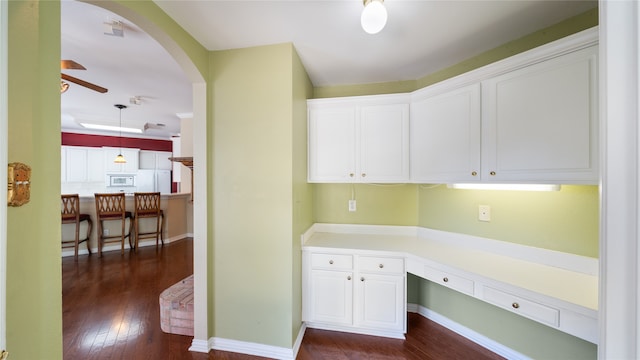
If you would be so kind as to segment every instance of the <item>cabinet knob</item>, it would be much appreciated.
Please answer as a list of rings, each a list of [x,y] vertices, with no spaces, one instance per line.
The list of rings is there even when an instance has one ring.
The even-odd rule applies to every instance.
[[[366,278],[362,277],[361,276],[360,281],[365,281],[365,279]]]
[[[348,275],[347,280],[351,280],[351,276],[349,276]]]
[[[491,171],[490,174],[491,176],[495,176],[496,174],[496,172],[495,171]]]
[[[349,173],[349,177],[354,177],[355,174],[353,173]]]
[[[329,264],[331,265],[335,263],[334,262],[333,260],[329,260]]]
[[[514,309],[518,309],[519,308],[519,304],[517,302],[514,302],[513,304],[512,302],[512,306]]]
[[[382,268],[380,269],[384,268],[384,264],[379,264],[379,268]]]
[[[448,277],[444,277],[443,280],[445,283],[449,281]]]
[[[472,171],[471,175],[473,176],[477,176],[477,172],[476,171]]]
[[[362,173],[361,175],[362,177],[366,177],[366,173]]]

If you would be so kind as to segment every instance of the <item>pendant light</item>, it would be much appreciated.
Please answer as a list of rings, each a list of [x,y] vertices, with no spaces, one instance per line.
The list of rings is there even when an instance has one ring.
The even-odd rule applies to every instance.
[[[114,160],[114,163],[126,163],[126,160],[122,154],[122,109],[126,109],[128,107],[127,106],[120,104],[115,104],[114,106],[120,110],[120,124],[119,122],[120,128],[120,134],[119,138],[120,146],[120,152],[116,157]]]
[[[363,0],[364,8],[361,15],[361,25],[364,31],[370,34],[375,34],[381,31],[385,27],[387,20],[387,12],[382,0]]]

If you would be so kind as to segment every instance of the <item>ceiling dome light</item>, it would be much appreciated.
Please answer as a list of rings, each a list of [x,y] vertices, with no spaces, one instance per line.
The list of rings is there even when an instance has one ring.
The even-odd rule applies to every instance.
[[[371,34],[375,34],[381,31],[385,27],[387,20],[387,12],[382,0],[363,0],[364,8],[361,15],[361,25],[365,32]]]

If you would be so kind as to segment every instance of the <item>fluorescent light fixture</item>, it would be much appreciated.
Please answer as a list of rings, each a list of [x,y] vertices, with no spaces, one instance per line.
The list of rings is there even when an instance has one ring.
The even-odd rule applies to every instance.
[[[81,126],[88,129],[99,130],[119,132],[139,133],[143,133],[142,129],[116,126],[106,125],[95,124],[85,123],[80,123]]]
[[[486,190],[502,190],[525,191],[560,191],[561,186],[557,184],[505,184],[483,183],[457,183],[453,184],[448,184],[447,187],[454,189]]]

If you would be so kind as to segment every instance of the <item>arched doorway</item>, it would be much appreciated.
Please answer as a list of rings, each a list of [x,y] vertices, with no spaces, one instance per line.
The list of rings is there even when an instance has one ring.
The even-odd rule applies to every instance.
[[[193,185],[196,196],[193,204],[194,212],[194,272],[195,308],[194,315],[195,321],[194,338],[191,350],[204,352],[208,352],[207,307],[207,275],[206,271],[207,257],[207,230],[206,179],[207,158],[206,149],[207,136],[206,117],[206,85],[205,78],[192,58],[194,53],[199,53],[199,56],[206,56],[205,49],[198,46],[192,47],[187,51],[173,39],[169,32],[174,35],[184,31],[173,23],[155,4],[150,3],[134,8],[129,8],[126,4],[109,1],[86,2],[109,11],[133,23],[157,41],[174,59],[179,65],[192,84],[193,100],[193,148],[195,164]]]

